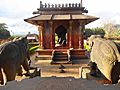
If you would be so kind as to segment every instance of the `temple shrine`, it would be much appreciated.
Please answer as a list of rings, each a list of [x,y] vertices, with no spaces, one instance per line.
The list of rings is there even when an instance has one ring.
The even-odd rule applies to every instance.
[[[39,35],[39,44],[41,48],[37,51],[39,54],[40,55],[50,55],[51,57],[52,62],[50,63],[55,63],[59,62],[64,63],[72,63],[74,59],[79,59],[79,60],[85,56],[84,41],[84,34],[83,32],[85,28],[85,24],[86,25],[98,19],[98,17],[87,15],[88,11],[82,5],[82,0],[81,1],[81,3],[77,3],[61,4],[43,4],[41,0],[40,2],[40,6],[37,10],[32,13],[36,15],[34,16],[23,20],[25,21],[32,24],[37,26],[38,27]]]

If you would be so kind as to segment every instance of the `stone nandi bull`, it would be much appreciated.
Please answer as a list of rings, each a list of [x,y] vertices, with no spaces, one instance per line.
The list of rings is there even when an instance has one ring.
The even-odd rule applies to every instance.
[[[92,48],[90,56],[91,60],[92,63],[94,68],[93,70],[95,70],[96,65],[97,67],[105,77],[113,83],[113,84],[118,82],[120,73],[120,55],[116,45],[113,41],[109,40],[106,40],[99,37],[100,38],[96,38],[95,36],[92,36],[92,38],[89,38],[89,46],[90,44]],[[90,74],[95,75],[96,73],[95,71],[93,74],[93,72]]]
[[[29,58],[28,47],[27,38],[25,37],[23,38],[22,38],[18,40],[4,43],[5,44],[0,45],[0,80],[2,85],[4,82],[3,76],[3,72],[5,73],[7,81],[15,80],[15,77],[17,73],[20,75],[22,75],[22,66],[25,70],[25,72],[26,70],[29,75],[29,71],[30,67],[29,68],[28,60],[26,60],[31,58]]]

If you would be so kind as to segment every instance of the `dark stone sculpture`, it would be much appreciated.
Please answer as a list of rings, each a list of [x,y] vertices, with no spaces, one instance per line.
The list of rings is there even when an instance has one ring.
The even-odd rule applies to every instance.
[[[0,68],[2,68],[3,68],[3,72],[5,73],[7,81],[10,81],[15,80],[15,77],[18,72],[18,75],[22,75],[22,70],[21,66],[23,66],[23,67],[28,74],[29,74],[29,69],[30,69],[28,61],[29,58],[30,60],[28,49],[29,49],[28,46],[27,38],[26,37],[24,38],[19,39],[21,40],[17,40],[12,42],[8,42],[1,45],[0,46]],[[0,78],[1,84],[5,84],[4,83],[3,75],[1,69],[0,70]]]

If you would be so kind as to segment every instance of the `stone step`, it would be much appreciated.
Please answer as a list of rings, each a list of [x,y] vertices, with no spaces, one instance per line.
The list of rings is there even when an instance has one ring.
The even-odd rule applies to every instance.
[[[54,55],[67,55],[67,52],[55,52]]]
[[[52,55],[53,50],[51,49],[37,49],[36,52],[40,55]]]
[[[54,57],[58,57],[59,58],[63,57],[68,58],[68,55],[54,55]]]
[[[84,64],[88,65],[89,63],[89,59],[75,59],[77,60],[72,60],[72,63],[75,64]]]
[[[60,64],[59,63],[61,64],[64,63],[68,63],[69,61],[68,62],[68,57],[67,50],[56,50],[54,53],[54,55],[52,59],[52,63]]]
[[[71,62],[67,60],[65,61],[52,61],[51,64],[71,64]]]
[[[55,59],[51,59],[54,61],[68,61],[68,58],[53,58]]]
[[[39,55],[37,56],[36,56],[35,60],[51,60],[52,58],[52,56],[50,55]]]
[[[83,59],[87,59],[89,58],[85,55],[70,55],[70,59],[72,60]]]

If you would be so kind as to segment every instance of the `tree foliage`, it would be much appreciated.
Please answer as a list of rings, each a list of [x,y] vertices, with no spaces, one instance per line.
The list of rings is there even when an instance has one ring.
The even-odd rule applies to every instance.
[[[120,36],[120,28],[118,28],[117,36]]]
[[[92,29],[94,34],[97,35],[99,35],[104,36],[105,34],[105,30],[104,32],[103,28],[102,28],[96,27],[98,28],[94,28]]]
[[[5,23],[0,23],[0,39],[6,39],[10,37],[10,32],[6,29],[8,28]]]
[[[104,36],[105,34],[105,30],[104,32],[103,28],[95,27],[97,28],[91,28],[93,29],[87,28],[84,30],[84,34],[85,38],[90,37],[92,35],[99,35]]]
[[[87,27],[84,31],[84,34],[85,38],[90,37],[93,33],[92,29],[88,28]]]
[[[116,36],[116,35],[118,31],[117,27],[114,27],[116,26],[112,23],[108,23],[103,25],[105,26],[103,28],[105,32],[105,37],[109,37],[107,38],[111,37]]]
[[[103,25],[105,26],[103,28],[105,32],[105,36],[106,38],[119,39],[120,37],[120,24],[116,24],[109,22]]]

